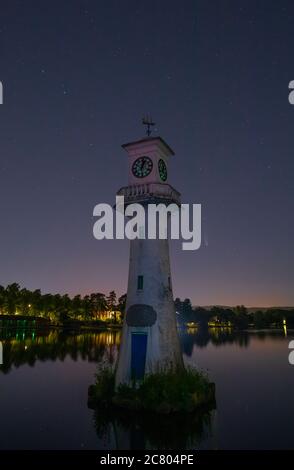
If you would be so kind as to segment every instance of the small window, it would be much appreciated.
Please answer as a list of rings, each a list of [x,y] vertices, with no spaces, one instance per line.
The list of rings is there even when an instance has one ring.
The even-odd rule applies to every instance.
[[[138,276],[137,285],[137,289],[139,290],[143,290],[143,276],[141,275]]]

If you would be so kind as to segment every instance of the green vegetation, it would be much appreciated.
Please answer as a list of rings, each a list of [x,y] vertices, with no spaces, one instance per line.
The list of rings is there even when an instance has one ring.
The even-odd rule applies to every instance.
[[[176,310],[178,314],[177,316],[179,324],[195,324],[202,328],[215,327],[230,327],[235,329],[260,328],[281,328],[285,325],[290,328],[294,326],[294,309],[272,308],[259,310],[248,309],[243,306],[238,306],[231,308],[214,306],[210,308],[193,307],[189,298],[181,301],[178,297],[175,301]]]
[[[210,383],[206,375],[193,369],[172,370],[165,370],[146,375],[142,382],[130,385],[122,384],[115,390],[114,373],[111,369],[102,369],[96,376],[96,383],[89,387],[89,406],[93,408],[100,407],[109,407],[113,406],[134,411],[141,410],[165,414],[177,412],[190,412],[201,407],[214,404],[215,402],[215,388],[213,383]]]
[[[8,328],[10,322],[15,323],[16,319],[19,326],[27,327],[39,326],[40,318],[48,320],[53,324],[62,325],[72,325],[92,327],[110,325],[120,325],[123,319],[126,302],[126,294],[118,298],[113,290],[107,295],[98,292],[83,296],[79,295],[71,297],[67,294],[42,294],[40,290],[31,291],[25,288],[21,288],[16,282],[5,287],[0,285],[0,326],[6,326],[2,323],[5,321]],[[175,302],[178,324],[183,325],[195,325],[202,328],[215,327],[229,327],[235,329],[246,329],[251,327],[259,329],[272,328],[280,328],[286,326],[290,328],[294,328],[294,309],[271,308],[258,310],[248,309],[242,305],[231,308],[214,306],[210,308],[196,307],[192,306],[190,299],[181,300],[177,298]],[[37,320],[38,325],[31,325],[33,320]]]
[[[28,317],[43,317],[55,323],[64,323],[73,321],[102,322],[120,323],[125,308],[126,294],[117,299],[115,291],[111,291],[107,297],[102,293],[94,293],[83,297],[79,295],[70,298],[67,294],[63,295],[57,294],[41,294],[41,290],[30,291],[25,288],[21,289],[17,283],[13,283],[6,287],[0,286],[0,315],[16,315]]]

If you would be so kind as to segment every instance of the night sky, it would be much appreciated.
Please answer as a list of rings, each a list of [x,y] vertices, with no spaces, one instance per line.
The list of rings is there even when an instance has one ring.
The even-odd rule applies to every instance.
[[[294,27],[294,1],[244,0],[169,0],[29,1],[1,0],[0,23],[0,77],[4,90],[4,104],[0,106],[0,285],[16,282],[30,289],[40,288],[44,292],[73,294],[115,290],[120,294],[126,291],[128,266],[128,241],[97,241],[92,237],[93,207],[100,202],[114,203],[116,190],[127,183],[127,157],[120,145],[144,136],[141,120],[143,113],[150,112],[157,123],[158,132],[175,151],[170,167],[170,183],[182,193],[182,203],[202,203],[203,222],[202,247],[196,252],[181,251],[181,242],[172,242],[171,249],[174,296],[190,297],[195,305],[215,304],[261,306],[294,304],[294,197],[294,107],[288,103],[288,83],[294,79],[293,45]]]

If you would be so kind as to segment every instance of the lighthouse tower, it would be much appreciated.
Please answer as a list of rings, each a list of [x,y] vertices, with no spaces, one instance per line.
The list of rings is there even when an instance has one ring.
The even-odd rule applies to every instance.
[[[148,239],[147,234],[145,239],[138,238],[130,241],[130,257],[126,309],[116,375],[116,385],[142,379],[145,374],[168,368],[183,367],[183,363],[177,330],[170,266],[168,239]],[[132,203],[141,203],[146,212],[150,203],[156,204],[161,203],[167,205],[173,203],[180,204],[180,194],[168,183],[168,169],[169,159],[175,153],[161,137],[150,136],[150,127],[153,123],[147,121],[148,128],[146,137],[140,140],[128,143],[122,146],[128,155],[129,173],[129,184],[119,190],[117,194],[125,197],[125,205]]]

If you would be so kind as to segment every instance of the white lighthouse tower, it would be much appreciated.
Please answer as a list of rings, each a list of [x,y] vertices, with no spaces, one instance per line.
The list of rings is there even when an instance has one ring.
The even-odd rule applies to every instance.
[[[172,286],[169,256],[169,245],[167,239],[146,239],[135,239],[130,241],[130,257],[126,309],[116,375],[116,385],[142,379],[145,374],[168,368],[184,367],[178,336]],[[128,143],[122,146],[128,154],[129,170],[129,179],[128,186],[121,188],[117,194],[125,197],[125,204],[136,203],[143,205],[146,211],[150,203],[162,203],[166,205],[173,203],[180,204],[180,194],[168,183],[168,168],[169,158],[175,153],[161,137],[150,136],[151,121],[142,122],[148,126],[147,137],[140,140]]]

